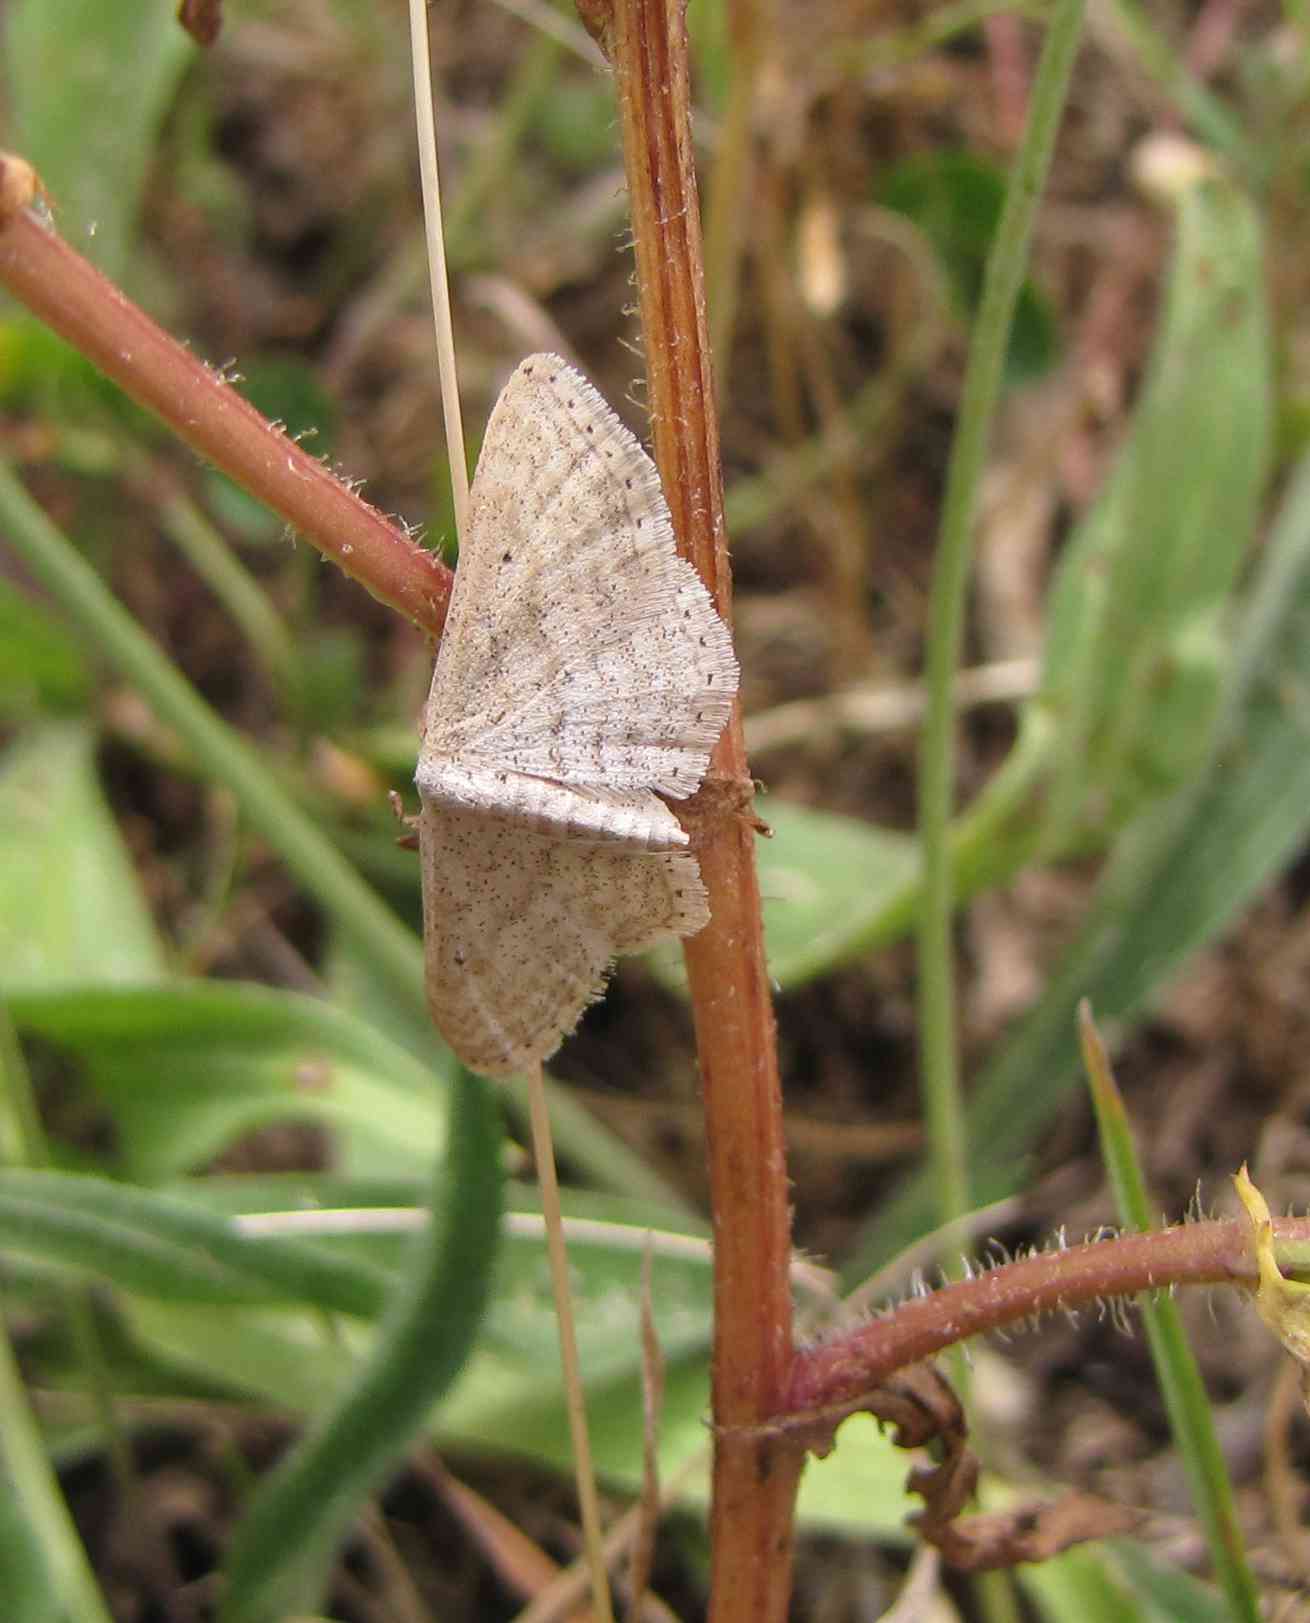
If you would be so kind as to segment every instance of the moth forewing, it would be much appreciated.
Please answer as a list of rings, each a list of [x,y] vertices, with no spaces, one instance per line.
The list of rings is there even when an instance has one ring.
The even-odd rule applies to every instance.
[[[709,916],[705,893],[687,836],[659,795],[683,799],[698,788],[735,696],[738,674],[728,633],[695,571],[678,556],[657,475],[646,453],[590,384],[554,356],[533,356],[513,374],[490,417],[476,475],[447,623],[428,705],[418,771],[427,987],[433,1018],[461,1059],[489,1075],[508,1075],[550,1055],[603,986],[611,959],[702,928]]]

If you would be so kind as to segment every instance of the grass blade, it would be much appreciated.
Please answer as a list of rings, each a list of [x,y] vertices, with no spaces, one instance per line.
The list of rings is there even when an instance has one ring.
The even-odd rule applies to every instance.
[[[1144,1325],[1171,1426],[1205,1531],[1214,1569],[1234,1620],[1257,1623],[1261,1615],[1258,1589],[1247,1558],[1231,1484],[1216,1433],[1209,1401],[1175,1303],[1167,1297],[1142,1303]],[[1145,1185],[1122,1100],[1104,1047],[1085,1003],[1080,1010],[1081,1045],[1100,1131],[1103,1154],[1123,1222],[1138,1232],[1148,1232],[1153,1226]]]

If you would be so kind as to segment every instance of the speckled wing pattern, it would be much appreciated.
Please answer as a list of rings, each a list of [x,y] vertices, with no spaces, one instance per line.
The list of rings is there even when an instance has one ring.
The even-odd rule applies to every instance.
[[[728,634],[695,570],[678,556],[656,468],[634,437],[587,381],[555,356],[537,355],[521,363],[490,416],[471,493],[470,514],[431,690],[417,772],[428,1000],[439,1029],[465,1064],[489,1076],[509,1076],[549,1057],[602,987],[612,957],[698,931],[709,920],[705,892],[686,835],[659,795],[679,799],[696,792],[730,710],[739,677]]]

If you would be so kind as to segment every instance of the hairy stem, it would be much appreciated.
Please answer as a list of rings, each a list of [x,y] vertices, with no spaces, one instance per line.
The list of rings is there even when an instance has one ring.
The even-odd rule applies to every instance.
[[[266,421],[225,379],[157,325],[10,191],[8,175],[26,164],[0,154],[0,284],[193,449],[286,519],[305,539],[378,598],[430,632],[441,632],[453,577],[436,557],[360,498],[327,467]]]
[[[1189,1223],[1161,1232],[1128,1235],[1039,1253],[903,1302],[893,1312],[797,1354],[788,1406],[797,1416],[851,1404],[898,1370],[969,1338],[1056,1311],[1068,1311],[1175,1285],[1254,1284],[1257,1275],[1250,1225],[1243,1221]],[[1294,1246],[1310,1239],[1310,1219],[1276,1221],[1275,1234],[1280,1243]]]
[[[780,1450],[761,1428],[781,1407],[790,1381],[793,1347],[789,1277],[790,1219],[773,1014],[765,957],[751,822],[733,807],[749,804],[750,786],[738,709],[713,756],[708,782],[689,812],[696,824],[698,857],[711,902],[712,923],[685,946],[703,1085],[714,1227],[715,1309],[712,1380],[714,1442],[710,1619],[780,1623],[787,1613],[795,1493],[802,1461],[792,1450]],[[692,155],[687,45],[682,6],[675,0],[583,0],[579,11],[611,61],[618,85],[656,457],[681,550],[696,565],[726,619],[732,606],[713,378],[706,317],[699,201]]]

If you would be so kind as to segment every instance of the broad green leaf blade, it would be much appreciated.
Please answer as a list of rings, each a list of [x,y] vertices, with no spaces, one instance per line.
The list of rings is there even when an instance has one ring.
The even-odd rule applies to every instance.
[[[96,1177],[19,1169],[0,1170],[0,1249],[10,1260],[24,1258],[59,1267],[100,1283],[170,1301],[231,1305],[290,1301],[321,1312],[376,1317],[394,1280],[392,1273],[361,1258],[342,1257],[311,1243],[245,1230],[233,1219],[214,1214],[177,1195],[140,1190]]]
[[[903,1489],[911,1460],[869,1416],[856,1415],[843,1423],[836,1448],[823,1459],[809,1459],[802,1478],[796,1514],[810,1529],[901,1543],[911,1538],[906,1518],[922,1505]],[[658,1447],[661,1480],[679,1482],[677,1502],[686,1507],[708,1509],[710,1494],[710,1448],[705,1425],[710,1411],[709,1372],[704,1356],[669,1359]],[[556,1395],[520,1409],[484,1410],[477,1431],[468,1430],[461,1408],[462,1381],[442,1419],[440,1434],[450,1445],[539,1460],[566,1476],[573,1466],[564,1405]],[[597,1472],[609,1487],[634,1494],[640,1492],[642,1479],[642,1393],[639,1375],[601,1383],[586,1377],[588,1413]],[[476,1361],[470,1372],[493,1378],[484,1361]]]
[[[756,808],[773,835],[759,840],[756,849],[770,976],[785,990],[811,981],[840,964],[896,938],[911,916],[906,904],[915,880],[918,862],[912,837],[765,795]],[[665,984],[686,987],[680,950],[660,947],[649,959]]]
[[[5,101],[10,114],[7,142],[35,165],[55,202],[62,232],[115,281],[121,281],[129,263],[143,191],[161,121],[196,46],[177,22],[173,0],[12,0],[4,20]]]
[[[1155,1611],[1134,1604],[1110,1570],[1105,1557],[1097,1547],[1078,1547],[1052,1560],[1026,1564],[1017,1570],[1017,1580],[1045,1623],[1067,1623],[1076,1618],[1079,1623],[1157,1623]]]
[[[422,1174],[441,1151],[442,1102],[447,1085],[378,1031],[323,1001],[249,985],[176,982],[121,992],[87,988],[13,998],[11,1015],[21,1033],[37,1034],[79,1059],[88,1080],[111,1110],[121,1162],[135,1180],[150,1183],[175,1177],[213,1158],[237,1136],[275,1121],[316,1121],[335,1130],[339,1170],[372,1169],[382,1160],[393,1174]]]
[[[233,1228],[227,1216],[337,1210],[343,1220],[367,1207],[395,1207],[413,1199],[414,1188],[315,1175],[192,1180],[166,1195],[139,1192],[98,1179],[52,1174],[0,1174],[0,1245],[11,1268],[32,1257],[46,1266],[76,1266],[109,1286],[142,1347],[179,1372],[176,1390],[240,1391],[294,1410],[311,1410],[317,1394],[343,1387],[366,1356],[371,1340],[362,1325],[338,1320],[329,1334],[321,1315],[346,1313],[375,1318],[387,1281],[397,1287],[411,1226],[388,1233],[365,1221],[357,1234],[289,1241]],[[708,1454],[705,1429],[712,1280],[710,1250],[674,1215],[606,1196],[569,1193],[570,1253],[578,1290],[580,1336],[601,1467],[607,1482],[635,1491],[640,1485],[642,1436],[639,1354],[640,1272],[647,1239],[654,1248],[653,1313],[671,1369],[660,1447],[666,1474]],[[559,1387],[557,1335],[540,1233],[519,1224],[505,1234],[491,1309],[476,1353],[438,1417],[442,1439],[497,1453],[515,1453],[567,1471],[571,1444]],[[800,1513],[813,1526],[900,1538],[911,1503],[902,1492],[903,1460],[871,1422],[852,1421],[843,1429],[841,1449],[806,1473]],[[709,1473],[702,1468],[683,1486],[682,1503],[704,1505]],[[527,1186],[512,1192],[517,1212],[534,1213],[536,1193]]]
[[[567,1473],[572,1451],[560,1384],[556,1329],[541,1236],[515,1227],[504,1238],[492,1302],[476,1351],[432,1424],[444,1444],[535,1460]],[[346,1324],[331,1336],[303,1313],[256,1307],[221,1308],[127,1296],[119,1301],[142,1347],[214,1388],[237,1390],[296,1411],[311,1408],[315,1394],[343,1386],[367,1353],[368,1339]],[[638,1491],[642,1468],[642,1412],[639,1358],[640,1268],[648,1224],[599,1226],[571,1224],[569,1246],[594,1448],[602,1477],[618,1489]],[[680,1503],[703,1506],[708,1500],[708,1369],[712,1276],[708,1247],[688,1248],[671,1235],[655,1232],[652,1310],[669,1369],[658,1451],[666,1480],[697,1459],[704,1463],[680,1487]],[[808,1523],[837,1531],[900,1538],[913,1503],[904,1493],[905,1459],[870,1420],[848,1421],[836,1452],[806,1469],[799,1512]],[[378,1261],[382,1255],[373,1237],[357,1243]],[[240,1186],[229,1182],[224,1204],[238,1199]],[[594,1200],[589,1203],[598,1216],[614,1203]]]
[[[770,973],[784,989],[801,985],[848,959],[856,946],[866,951],[884,943],[878,925],[887,915],[889,902],[905,890],[917,870],[916,846],[910,837],[850,819],[765,798],[758,809],[774,837],[759,841],[757,852]]]
[[[1046,727],[1058,762],[1051,839],[1061,844],[1071,821],[1119,824],[1149,797],[1186,784],[1204,760],[1218,713],[1227,646],[1220,631],[1236,575],[1253,537],[1268,474],[1272,437],[1271,355],[1260,220],[1248,197],[1226,181],[1210,178],[1184,186],[1177,200],[1177,240],[1163,321],[1130,435],[1104,493],[1065,550],[1051,595],[1042,691],[1032,708],[1034,722]]]
[[[624,1484],[639,1481],[641,1465],[640,1339],[641,1275],[646,1246],[653,1251],[652,1308],[662,1347],[672,1362],[686,1364],[686,1409],[670,1420],[669,1444],[685,1450],[705,1447],[706,1374],[713,1292],[708,1239],[674,1215],[608,1196],[570,1192],[565,1199],[581,1358],[605,1419],[607,1476]],[[269,1302],[288,1290],[262,1261],[259,1241],[235,1255],[243,1271],[224,1306],[202,1267],[198,1288],[186,1278],[161,1301],[166,1282],[143,1294],[129,1260],[105,1257],[101,1275],[121,1291],[117,1299],[144,1350],[206,1382],[302,1410],[347,1379],[369,1339],[347,1324],[326,1335],[323,1324],[300,1311],[252,1303],[248,1283],[254,1270]],[[515,1215],[504,1235],[491,1303],[475,1356],[442,1410],[442,1433],[484,1448],[530,1454],[554,1464],[567,1460],[570,1441],[561,1399],[557,1330],[535,1191],[512,1188]],[[194,1215],[197,1243],[204,1236],[199,1213],[276,1213],[291,1199],[293,1212],[392,1203],[400,1191],[349,1179],[287,1177],[191,1181],[178,1192]],[[392,1212],[392,1231],[382,1232],[359,1211],[359,1233],[299,1242],[324,1252],[323,1268],[357,1260],[394,1273],[408,1213]],[[318,1310],[329,1301],[310,1279],[300,1299]],[[162,1237],[190,1243],[193,1230],[180,1221]],[[213,1270],[234,1260],[228,1249],[202,1259]]]
[[[0,761],[0,991],[8,996],[77,982],[126,983],[160,979],[167,969],[134,870],[96,779],[92,733],[78,725],[48,725],[25,733]]]
[[[611,1197],[570,1192],[565,1199],[580,1351],[590,1377],[604,1384],[635,1378],[640,1363],[639,1336],[642,1263],[648,1242],[653,1252],[653,1311],[661,1343],[669,1354],[704,1353],[709,1341],[713,1287],[708,1237],[686,1227],[678,1216]],[[511,1417],[555,1396],[559,1383],[557,1331],[536,1194],[524,1186],[510,1186],[514,1212],[506,1232],[481,1346],[490,1360],[485,1384],[468,1373],[460,1385],[456,1405],[476,1433],[483,1403],[494,1416]],[[308,1214],[338,1202],[332,1236],[298,1242],[322,1248],[329,1261],[358,1260],[392,1274],[412,1236],[415,1210],[388,1212],[390,1223],[372,1224],[368,1210],[343,1210],[389,1204],[395,1193],[376,1183],[329,1178],[190,1179],[173,1198],[185,1201],[197,1224],[196,1244],[204,1237],[202,1218],[259,1213],[261,1233],[278,1230],[275,1213]],[[196,1289],[185,1280],[174,1289],[154,1282],[149,1292],[185,1309],[169,1329],[167,1312],[151,1317],[152,1333],[179,1336],[167,1352],[195,1364],[186,1347],[188,1318],[203,1326],[196,1338],[210,1373],[240,1385],[242,1350],[234,1319],[225,1332],[208,1322],[205,1301],[222,1300],[206,1273]],[[243,1272],[226,1301],[235,1308],[249,1298],[248,1274],[263,1269],[259,1241],[236,1253]],[[130,1264],[104,1260],[101,1277],[138,1297],[143,1295]],[[257,1277],[267,1300],[288,1294],[275,1273],[261,1271]],[[505,1446],[521,1435],[517,1419],[503,1419]],[[181,1221],[164,1236],[192,1244],[191,1231]],[[277,1400],[303,1402],[280,1390],[266,1391],[256,1383],[249,1389]],[[326,1305],[307,1282],[299,1300],[318,1307]],[[229,1334],[233,1364],[225,1366],[219,1340]],[[226,1251],[215,1251],[211,1259],[215,1269],[232,1261]],[[260,1322],[271,1327],[277,1315],[262,1314]],[[302,1315],[290,1313],[286,1322],[298,1323]],[[354,1215],[357,1233],[346,1232]],[[202,1303],[192,1314],[190,1298]],[[221,1229],[224,1246],[233,1244]]]
[[[432,1221],[413,1251],[412,1270],[380,1332],[373,1353],[327,1413],[259,1489],[236,1535],[226,1566],[227,1585],[222,1614],[227,1623],[258,1623],[312,1597],[324,1575],[331,1551],[384,1472],[418,1434],[428,1414],[467,1361],[488,1303],[501,1218],[500,1119],[494,1091],[488,1083],[461,1070],[452,1089],[445,1166],[434,1190]]]

